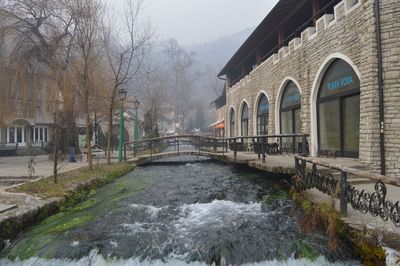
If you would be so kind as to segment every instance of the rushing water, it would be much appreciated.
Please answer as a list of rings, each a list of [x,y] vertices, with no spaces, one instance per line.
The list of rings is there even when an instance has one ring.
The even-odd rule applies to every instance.
[[[16,239],[8,244],[6,249],[1,253],[0,265],[161,265],[200,265],[211,264],[234,265],[242,264],[253,265],[355,265],[352,256],[348,254],[346,246],[342,246],[335,252],[327,251],[327,236],[320,234],[306,236],[301,234],[292,211],[292,202],[288,199],[286,189],[277,181],[266,177],[264,173],[248,169],[241,169],[203,159],[199,163],[196,157],[185,157],[177,164],[158,163],[153,165],[138,168],[131,173],[96,191],[85,201],[64,212],[48,218],[42,223],[23,233]]]

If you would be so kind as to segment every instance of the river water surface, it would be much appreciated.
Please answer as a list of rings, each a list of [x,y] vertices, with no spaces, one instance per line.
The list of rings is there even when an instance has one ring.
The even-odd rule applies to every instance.
[[[179,265],[240,265],[357,265],[346,246],[341,245],[335,253],[327,249],[327,236],[323,234],[305,235],[300,233],[287,190],[279,181],[266,177],[265,173],[245,168],[239,168],[196,157],[183,157],[172,159],[136,169],[131,173],[96,191],[85,201],[59,214],[50,217],[40,224],[23,233],[16,239],[8,243],[6,248],[1,254],[0,265]]]

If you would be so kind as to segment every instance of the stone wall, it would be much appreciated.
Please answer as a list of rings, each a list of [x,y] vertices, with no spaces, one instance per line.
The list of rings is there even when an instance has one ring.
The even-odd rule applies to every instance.
[[[227,109],[226,106],[224,106],[216,110],[216,121],[221,121],[225,119],[226,109]]]
[[[301,106],[302,132],[311,135],[311,147],[312,155],[317,155],[318,147],[316,113],[316,100],[320,82],[328,66],[334,59],[339,58],[344,60],[351,65],[359,76],[361,82],[360,95],[361,106],[360,125],[360,159],[362,163],[370,164],[374,169],[379,169],[380,165],[379,134],[379,114],[376,36],[375,27],[374,0],[360,0],[354,5],[352,0],[344,0],[334,8],[334,14],[326,14],[318,20],[315,27],[306,29],[299,37],[290,41],[288,46],[280,49],[278,53],[272,56],[258,66],[248,75],[227,90],[227,109],[225,121],[229,121],[230,108],[234,108],[236,115],[236,127],[235,132],[240,134],[240,114],[243,101],[248,102],[250,111],[249,135],[255,134],[255,115],[258,101],[262,92],[266,94],[270,102],[269,125],[269,132],[279,134],[279,105],[283,89],[289,80],[294,81],[300,89],[302,95]],[[400,171],[400,156],[396,155],[400,149],[400,139],[398,134],[400,127],[400,118],[395,117],[399,112],[399,68],[400,46],[399,42],[400,30],[400,9],[398,0],[384,0],[382,6],[382,31],[384,54],[386,116],[388,172],[392,175]],[[229,134],[229,123],[227,123],[226,134]]]
[[[382,51],[384,78],[384,94],[385,116],[385,139],[386,161],[387,170],[390,175],[395,177],[400,178],[400,4],[398,0],[381,0],[381,25]]]

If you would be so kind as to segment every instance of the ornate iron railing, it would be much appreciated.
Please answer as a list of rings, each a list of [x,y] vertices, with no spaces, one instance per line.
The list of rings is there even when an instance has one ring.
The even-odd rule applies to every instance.
[[[267,155],[298,154],[307,156],[309,148],[307,139],[310,135],[291,134],[286,135],[265,135],[241,137],[229,138],[217,138],[195,135],[188,135],[170,136],[146,139],[125,143],[124,146],[125,161],[128,149],[133,150],[134,158],[139,153],[145,151],[150,154],[150,156],[164,151],[166,147],[173,147],[173,150],[179,154],[183,145],[187,144],[192,146],[196,151],[200,152],[201,150],[210,151],[217,153],[225,153],[229,150],[233,151],[235,160],[239,152],[253,152],[258,155],[259,160],[262,155],[262,160],[265,164],[265,159]]]
[[[369,193],[364,190],[358,190],[354,187],[348,185],[346,189],[346,198],[347,202],[351,205],[353,209],[358,210],[364,214],[369,213],[375,217],[379,216],[382,220],[386,221],[391,220],[395,226],[400,227],[400,211],[399,200],[395,204],[391,201],[386,200],[387,193],[387,189],[385,184],[381,182],[377,182],[375,185],[375,192]]]
[[[400,201],[394,203],[386,199],[387,195],[387,188],[385,184],[388,184],[400,187],[399,181],[391,179],[385,176],[380,175],[345,167],[338,166],[299,156],[295,156],[295,166],[297,176],[293,177],[293,188],[298,191],[303,191],[315,188],[323,193],[339,199],[341,212],[345,217],[347,214],[347,205],[350,204],[354,210],[357,210],[364,214],[368,213],[375,217],[379,217],[385,221],[390,220],[396,227],[400,227]],[[350,174],[368,178],[376,182],[374,192],[367,192],[363,189],[361,190],[347,182],[347,176]],[[325,168],[340,171],[340,179],[329,176],[325,174],[318,173],[317,165]],[[307,170],[307,162],[312,164],[311,170]]]

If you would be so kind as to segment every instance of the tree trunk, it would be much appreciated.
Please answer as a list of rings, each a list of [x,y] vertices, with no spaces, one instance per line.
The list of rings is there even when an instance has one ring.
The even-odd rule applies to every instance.
[[[87,111],[86,118],[86,137],[87,151],[88,167],[91,172],[93,170],[92,159],[92,152],[91,148],[90,133],[91,123],[90,119],[90,115]]]
[[[54,136],[54,141],[53,158],[53,172],[54,182],[56,185],[58,181],[57,176],[58,178],[58,170],[57,172],[58,166],[58,136],[57,132]]]
[[[115,84],[112,92],[110,104],[109,109],[108,120],[108,124],[107,143],[107,165],[111,165],[111,152],[113,129],[113,120],[114,102],[116,93],[118,86]]]
[[[57,84],[62,94],[63,104],[63,122],[66,129],[65,134],[67,135],[61,137],[63,140],[64,148],[63,146],[61,150],[68,151],[70,143],[74,143],[77,144],[77,138],[75,118],[74,112],[75,106],[75,94],[70,90],[68,86],[65,85],[65,79],[58,77]],[[74,145],[78,148],[75,152],[79,152],[79,145]]]
[[[108,125],[107,142],[107,165],[111,165],[111,152],[112,138],[113,120],[112,109],[111,107],[108,119]]]

